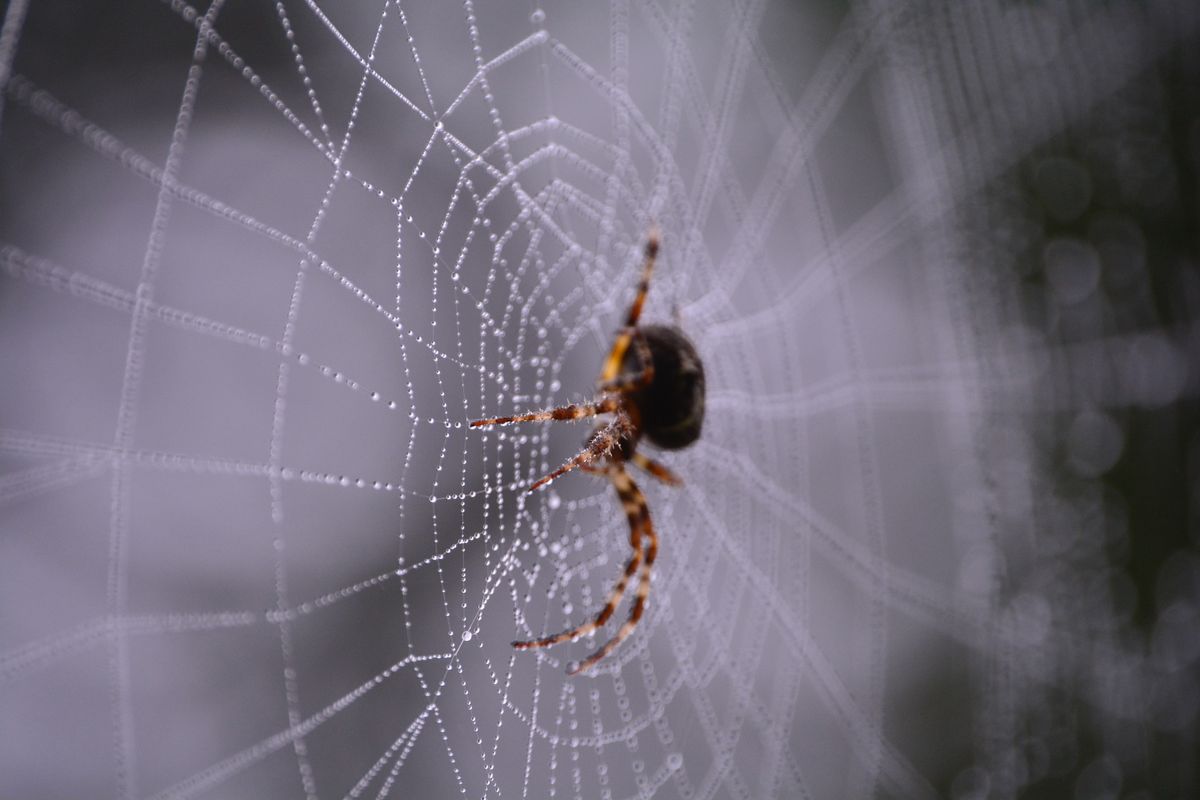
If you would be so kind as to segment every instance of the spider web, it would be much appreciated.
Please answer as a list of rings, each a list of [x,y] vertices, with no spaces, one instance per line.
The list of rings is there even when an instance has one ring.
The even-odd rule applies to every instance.
[[[1124,786],[1194,790],[1194,744],[1200,571],[1186,548],[1167,559],[1157,585],[1162,614],[1139,634],[1120,564],[1128,511],[1103,477],[1122,456],[1121,409],[1170,406],[1196,396],[1185,338],[1122,293],[1144,268],[1146,234],[1124,216],[1081,217],[1093,196],[1161,208],[1163,89],[1153,70],[1196,42],[1196,13],[1184,4],[725,3],[273,3],[33,4],[12,0],[0,35],[1,353],[7,384],[0,403],[0,790],[13,796],[220,797],[657,797],[1012,796],[1027,790],[1113,797]],[[585,400],[636,282],[647,229],[661,227],[663,245],[644,320],[680,324],[704,356],[710,391],[703,438],[663,459],[685,482],[678,490],[639,477],[662,541],[648,612],[633,636],[586,677],[563,674],[596,640],[516,653],[509,642],[567,628],[599,610],[628,553],[626,521],[607,482],[573,474],[532,495],[524,487],[575,451],[588,428],[561,424],[468,431],[469,419]]]

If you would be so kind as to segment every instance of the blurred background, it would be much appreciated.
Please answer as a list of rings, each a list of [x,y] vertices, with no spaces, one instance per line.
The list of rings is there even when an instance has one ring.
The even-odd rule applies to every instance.
[[[1200,698],[1200,12],[1185,0],[956,3],[749,0],[579,3],[89,2],[8,0],[0,36],[0,796],[11,797],[739,797],[1164,798],[1197,796]],[[633,293],[650,225],[662,228],[662,249],[643,320],[681,326],[705,359],[709,396],[702,440],[660,457],[685,483],[673,489],[638,473],[661,543],[648,611],[631,638],[588,675],[564,675],[603,638],[516,653],[508,643],[572,627],[600,609],[628,554],[628,524],[607,482],[575,473],[532,495],[524,488],[577,450],[588,423],[468,430],[470,419],[585,400]]]

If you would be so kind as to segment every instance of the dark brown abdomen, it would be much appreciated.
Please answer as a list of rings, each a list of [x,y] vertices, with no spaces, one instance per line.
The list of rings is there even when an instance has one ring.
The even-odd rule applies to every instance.
[[[641,413],[641,433],[654,444],[664,449],[678,449],[688,446],[699,438],[705,413],[705,377],[702,363],[693,345],[681,331],[675,327],[649,325],[638,329],[648,345],[654,366],[654,379],[648,387],[635,393],[633,399]],[[641,369],[636,346],[631,346],[624,357],[623,371],[634,375]]]

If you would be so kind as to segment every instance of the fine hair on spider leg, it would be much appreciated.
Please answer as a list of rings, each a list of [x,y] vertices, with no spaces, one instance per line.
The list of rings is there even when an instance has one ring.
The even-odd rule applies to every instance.
[[[544,486],[567,472],[602,458],[609,457],[619,447],[622,440],[632,434],[633,426],[627,415],[619,409],[612,422],[594,431],[589,437],[583,449],[559,468],[543,477],[531,485],[527,491],[532,492]]]

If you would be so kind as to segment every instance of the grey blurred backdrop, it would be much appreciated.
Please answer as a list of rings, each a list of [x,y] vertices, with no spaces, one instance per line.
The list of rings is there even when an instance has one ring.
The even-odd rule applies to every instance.
[[[8,2],[0,38],[0,795],[7,797],[1192,797],[1198,792],[1197,714],[1200,709],[1200,408],[1197,11],[1190,2],[572,2]],[[695,340],[709,372],[708,418],[699,444],[662,457],[686,484],[672,489],[641,478],[662,543],[648,612],[633,635],[589,676],[564,675],[598,640],[518,654],[508,642],[566,628],[598,610],[627,555],[627,524],[607,483],[573,474],[532,495],[523,487],[577,449],[583,424],[468,431],[469,419],[585,399],[630,298],[651,224],[664,236],[645,319],[678,324]]]

